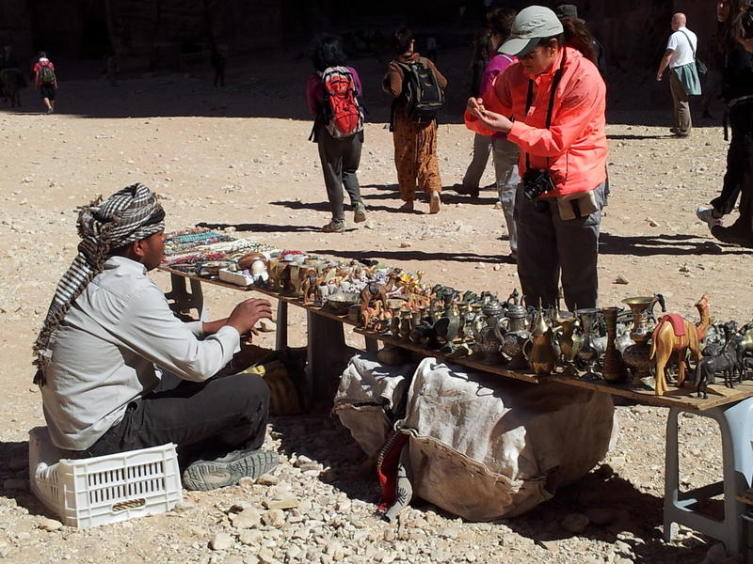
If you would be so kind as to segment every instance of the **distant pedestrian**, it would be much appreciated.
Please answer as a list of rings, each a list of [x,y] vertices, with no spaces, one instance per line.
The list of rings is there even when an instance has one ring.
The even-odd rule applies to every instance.
[[[700,81],[696,67],[697,36],[686,27],[686,15],[679,12],[673,15],[671,22],[672,33],[668,41],[664,55],[660,62],[657,74],[657,81],[661,81],[668,66],[670,70],[670,86],[674,109],[673,126],[669,131],[676,137],[688,137],[691,131],[692,123],[689,100],[689,96],[701,95]]]
[[[488,162],[493,137],[476,133],[474,133],[472,157],[461,182],[456,184],[452,187],[458,194],[467,194],[474,198],[479,197],[480,183]],[[492,43],[492,31],[487,27],[480,32],[474,42],[473,56],[470,67],[471,73],[471,83],[470,96],[479,98],[483,93],[481,89],[485,70],[490,58],[496,55],[496,51]]]
[[[448,82],[431,60],[421,56],[415,49],[414,35],[409,29],[403,28],[394,33],[397,56],[390,62],[382,86],[384,91],[393,96],[391,123],[400,196],[405,203],[399,209],[404,212],[413,213],[416,188],[423,190],[429,201],[429,213],[438,213],[441,205],[440,194],[442,188],[437,155],[437,129],[436,112],[444,104],[444,91]],[[416,88],[420,80],[421,88]]]
[[[306,96],[308,107],[315,120],[311,137],[317,144],[332,215],[332,220],[321,229],[326,232],[344,232],[343,186],[348,193],[354,212],[354,223],[366,222],[366,209],[361,196],[357,173],[360,162],[363,139],[363,113],[359,101],[362,90],[361,80],[356,70],[346,65],[346,59],[339,38],[329,35],[321,38],[316,47],[312,59],[316,73],[310,76],[306,85]]]
[[[226,57],[216,45],[211,46],[210,63],[214,72],[214,87],[225,87],[225,79]]]
[[[41,51],[37,62],[33,68],[35,86],[39,89],[40,94],[48,113],[54,113],[56,94],[58,87],[54,65],[47,57],[46,52]]]

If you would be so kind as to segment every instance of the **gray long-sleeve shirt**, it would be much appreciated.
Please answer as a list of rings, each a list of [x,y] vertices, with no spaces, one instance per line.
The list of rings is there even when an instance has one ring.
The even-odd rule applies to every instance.
[[[121,420],[128,404],[153,389],[160,378],[159,367],[187,380],[204,381],[216,373],[240,350],[240,336],[235,328],[227,326],[203,339],[202,322],[184,323],[174,316],[162,291],[146,275],[145,266],[124,257],[112,256],[106,262],[104,271],[95,277],[74,303],[55,334],[51,363],[46,373],[46,384],[41,388],[44,414],[53,443],[60,448],[71,450],[86,450],[112,426]]]

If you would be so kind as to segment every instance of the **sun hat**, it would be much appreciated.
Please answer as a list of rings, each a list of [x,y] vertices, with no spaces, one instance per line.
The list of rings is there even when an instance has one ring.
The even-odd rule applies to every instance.
[[[499,49],[501,53],[509,55],[524,56],[534,49],[540,40],[562,34],[564,30],[562,24],[555,13],[549,8],[534,5],[521,10],[517,15],[514,21],[510,37]]]

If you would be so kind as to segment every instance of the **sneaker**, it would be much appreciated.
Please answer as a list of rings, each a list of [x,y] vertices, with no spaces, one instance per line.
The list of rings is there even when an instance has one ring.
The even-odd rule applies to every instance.
[[[438,192],[432,192],[430,199],[429,214],[436,214],[440,211],[441,200]]]
[[[278,462],[278,456],[275,452],[257,449],[233,451],[222,457],[212,460],[198,460],[190,464],[183,473],[182,478],[184,487],[189,490],[206,491],[237,484],[242,477],[249,477],[255,480],[275,467]]]
[[[322,232],[333,233],[340,233],[344,231],[345,227],[343,221],[332,220],[332,221],[322,227]]]
[[[466,187],[462,184],[456,184],[452,186],[452,189],[458,193],[458,194],[469,195],[474,199],[479,197],[480,188],[478,186],[471,188]]]
[[[354,216],[354,222],[357,223],[366,222],[366,209],[364,204],[359,202],[355,205]]]
[[[709,206],[699,206],[696,211],[696,215],[700,220],[705,222],[710,229],[716,226],[723,226],[723,218],[714,216],[714,208]]]
[[[412,213],[414,210],[414,204],[413,200],[408,201],[404,202],[404,204],[400,206],[399,211],[401,212]]]

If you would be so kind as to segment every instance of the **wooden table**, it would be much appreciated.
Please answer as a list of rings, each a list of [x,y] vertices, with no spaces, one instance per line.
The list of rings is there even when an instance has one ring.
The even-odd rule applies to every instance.
[[[185,314],[189,308],[196,308],[201,319],[205,318],[201,284],[206,283],[238,291],[253,291],[278,300],[276,349],[287,347],[287,323],[288,303],[304,308],[307,312],[307,392],[311,402],[330,402],[334,379],[344,368],[345,354],[344,325],[356,325],[345,316],[337,315],[320,307],[305,305],[301,299],[286,296],[255,286],[243,287],[221,281],[204,278],[166,267],[159,268],[171,275],[172,290],[166,296],[174,301],[173,308]],[[598,380],[587,380],[558,373],[540,377],[528,372],[509,370],[499,365],[484,364],[471,358],[449,358],[445,354],[390,336],[354,327],[355,332],[365,337],[367,350],[376,353],[379,341],[408,350],[426,357],[433,357],[474,370],[535,384],[552,382],[628,398],[642,404],[669,408],[668,424],[676,420],[679,411],[691,411],[719,420],[726,409],[753,408],[739,403],[753,396],[753,382],[745,381],[731,389],[719,384],[709,385],[707,399],[695,397],[694,388],[688,385],[681,389],[671,388],[662,396],[658,396],[651,390],[639,390]],[[688,501],[678,500],[679,493],[674,485],[677,481],[677,443],[676,424],[670,433],[669,426],[666,434],[664,522],[666,539],[671,541],[671,530],[678,521],[724,541],[729,551],[740,550],[743,540],[743,528],[736,525],[733,533],[719,533],[729,528],[728,524],[739,524],[745,505],[733,498],[745,487],[751,487],[751,470],[747,468],[743,479],[736,467],[742,464],[731,455],[724,455],[724,480],[683,494],[692,498]],[[719,493],[730,499],[727,509],[731,515],[721,528],[713,521],[689,509],[690,503]],[[747,434],[733,433],[726,425],[721,424],[722,443],[727,445],[726,452],[742,452],[749,447]],[[733,440],[736,435],[744,436],[744,440]],[[188,280],[191,292],[185,287]]]
[[[529,372],[508,370],[501,365],[484,364],[471,358],[452,358],[438,351],[429,349],[405,340],[359,328],[346,316],[338,315],[321,307],[303,304],[302,299],[283,295],[257,286],[244,287],[218,280],[202,277],[164,266],[159,269],[170,274],[172,289],[165,295],[174,302],[174,308],[185,314],[191,308],[197,309],[200,319],[206,319],[206,313],[203,306],[202,282],[238,291],[253,291],[278,300],[276,346],[278,350],[287,346],[288,303],[307,310],[307,337],[311,370],[309,388],[317,400],[318,391],[328,389],[327,383],[332,381],[332,373],[325,372],[332,359],[327,358],[336,353],[337,347],[344,348],[343,325],[354,326],[354,332],[365,337],[367,350],[376,353],[378,341],[405,349],[427,357],[431,356],[447,362],[475,370],[531,383],[555,382],[571,386],[628,398],[642,404],[668,408],[675,407],[687,410],[702,411],[740,401],[753,396],[753,381],[745,381],[733,388],[728,388],[721,384],[709,385],[707,399],[695,397],[695,388],[688,383],[681,389],[670,387],[665,395],[657,396],[652,390],[631,388],[602,381],[585,380],[557,373],[546,376],[538,376]],[[186,281],[190,282],[190,293],[186,287]]]

